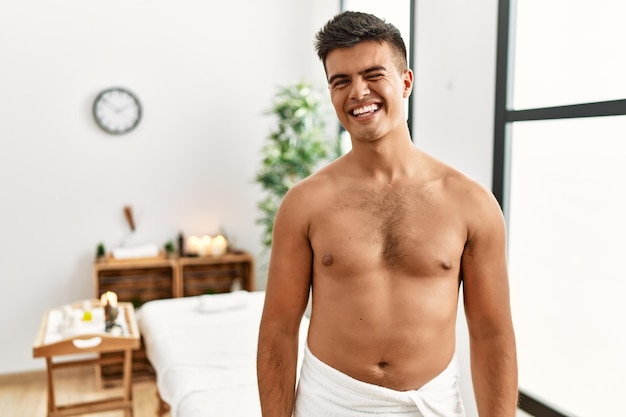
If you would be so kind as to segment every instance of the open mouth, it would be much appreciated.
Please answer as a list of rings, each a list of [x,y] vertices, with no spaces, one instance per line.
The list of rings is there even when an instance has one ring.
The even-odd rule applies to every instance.
[[[357,108],[353,110],[352,111],[352,115],[358,118],[365,117],[369,116],[375,113],[380,109],[380,105],[378,104],[371,104],[366,106]]]

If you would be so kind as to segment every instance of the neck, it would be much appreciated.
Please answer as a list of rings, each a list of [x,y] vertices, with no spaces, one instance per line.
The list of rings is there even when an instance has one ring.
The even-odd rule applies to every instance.
[[[393,138],[384,138],[370,142],[363,142],[353,141],[353,147],[350,153],[354,163],[364,171],[366,176],[371,176],[377,181],[388,182],[392,182],[411,175],[420,164],[415,162],[420,158],[421,152],[412,142],[408,134],[405,136],[397,136]]]

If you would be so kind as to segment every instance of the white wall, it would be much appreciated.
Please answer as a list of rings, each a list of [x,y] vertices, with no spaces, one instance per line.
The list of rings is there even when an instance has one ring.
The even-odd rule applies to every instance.
[[[0,3],[0,180],[2,197],[0,223],[0,333],[11,342],[0,344],[0,374],[44,367],[42,361],[31,359],[31,346],[44,309],[93,295],[91,264],[96,245],[101,240],[110,248],[129,238],[121,207],[132,204],[138,216],[138,230],[130,242],[154,241],[160,244],[182,230],[191,234],[223,228],[238,246],[260,254],[260,229],[255,225],[260,189],[252,180],[259,161],[260,146],[272,123],[264,114],[276,86],[306,78],[323,85],[323,71],[312,49],[313,34],[338,10],[338,1],[293,2],[288,0],[224,2],[176,1],[64,1],[30,0]],[[417,1],[416,74],[414,128],[417,145],[490,187],[497,0],[470,3],[459,0]],[[97,92],[110,85],[123,85],[135,91],[144,104],[145,116],[137,130],[128,136],[112,137],[100,132],[91,119],[90,107]],[[464,372],[463,393],[471,416],[475,414],[471,392],[465,323],[459,314],[459,355]]]
[[[415,142],[430,153],[461,170],[487,187],[491,189],[493,127],[494,119],[497,18],[497,0],[470,2],[459,0],[441,0],[437,1],[417,1],[417,27],[416,66],[417,90],[413,93],[416,104],[414,123]]]
[[[256,255],[261,252],[260,229],[255,223],[261,192],[253,180],[260,158],[260,148],[273,120],[264,114],[278,86],[304,79],[313,80],[325,89],[323,70],[313,50],[313,36],[322,24],[339,9],[338,1],[295,2],[288,0],[224,2],[220,1],[110,0],[50,2],[46,0],[0,1],[0,258],[0,374],[43,368],[44,361],[32,358],[31,346],[45,309],[93,296],[92,263],[97,243],[103,241],[109,249],[122,243],[156,242],[159,246],[182,230],[189,234],[211,232],[223,228],[238,246]],[[144,117],[136,131],[118,138],[105,134],[92,122],[91,103],[100,90],[117,84],[135,91],[144,105]],[[138,231],[130,236],[121,209],[128,204],[135,209]]]

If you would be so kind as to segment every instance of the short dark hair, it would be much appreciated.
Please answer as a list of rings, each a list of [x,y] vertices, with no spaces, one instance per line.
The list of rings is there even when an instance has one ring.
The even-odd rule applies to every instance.
[[[315,35],[315,46],[318,56],[326,69],[326,59],[329,53],[338,48],[349,48],[365,41],[375,41],[380,43],[387,42],[396,50],[398,58],[397,62],[399,71],[407,69],[407,56],[406,47],[400,32],[395,26],[376,16],[367,13],[351,11],[346,11],[337,15],[327,22],[325,26]]]

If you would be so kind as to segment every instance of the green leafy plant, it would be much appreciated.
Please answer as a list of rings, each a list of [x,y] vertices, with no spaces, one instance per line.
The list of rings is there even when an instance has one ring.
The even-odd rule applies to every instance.
[[[173,240],[168,240],[164,245],[164,249],[167,254],[171,256],[172,255],[174,255],[176,248],[174,243]]]
[[[257,205],[263,214],[256,222],[264,227],[262,242],[266,248],[271,247],[274,218],[283,197],[290,187],[313,172],[323,160],[333,159],[338,156],[337,139],[332,141],[325,138],[325,124],[322,113],[320,95],[309,83],[300,82],[295,84],[280,88],[274,98],[273,105],[267,113],[276,116],[277,122],[274,130],[270,132],[262,149],[263,160],[255,179],[266,193],[265,198]]]
[[[96,251],[96,258],[99,259],[103,258],[106,254],[106,251],[104,243],[101,242],[97,244]]]

